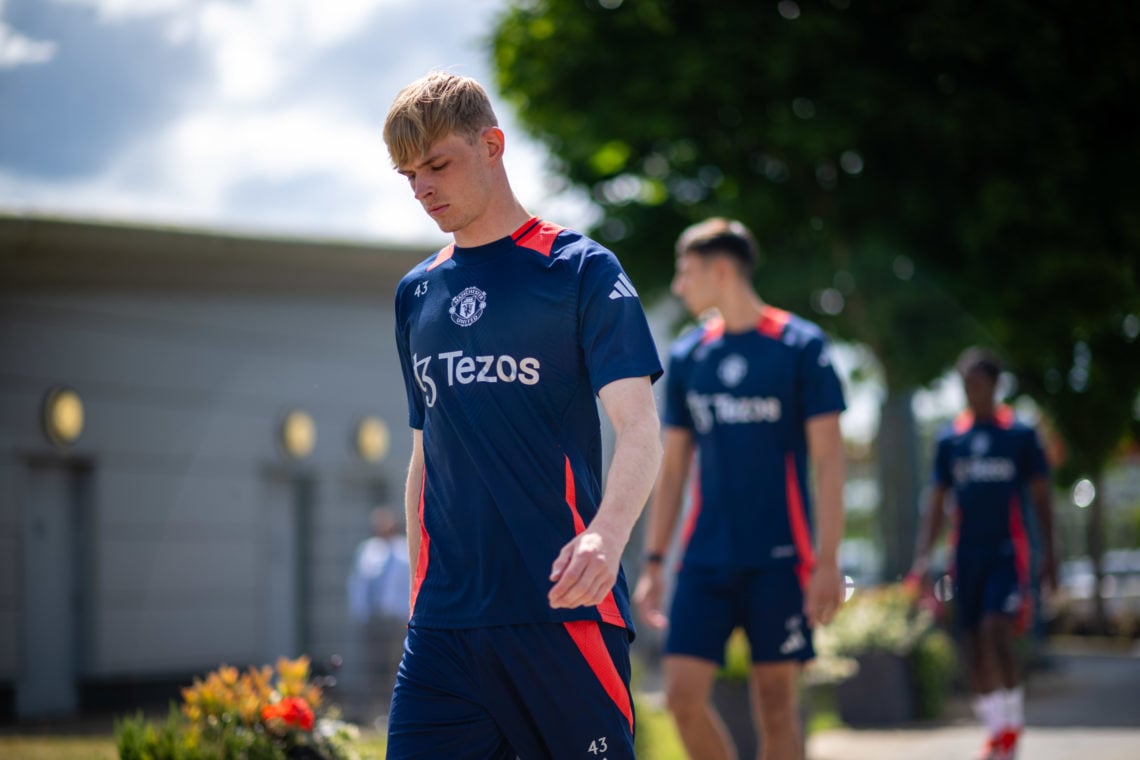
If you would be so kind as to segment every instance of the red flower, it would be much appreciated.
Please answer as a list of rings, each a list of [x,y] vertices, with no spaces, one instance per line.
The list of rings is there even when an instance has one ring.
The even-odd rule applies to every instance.
[[[266,705],[262,710],[262,720],[267,723],[275,719],[279,719],[288,725],[294,726],[306,731],[311,731],[314,724],[314,714],[308,703],[300,697],[288,697],[277,703]]]

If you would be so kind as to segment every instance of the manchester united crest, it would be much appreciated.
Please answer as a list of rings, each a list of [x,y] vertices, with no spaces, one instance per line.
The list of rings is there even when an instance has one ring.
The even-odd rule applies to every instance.
[[[486,306],[486,293],[476,287],[468,287],[452,298],[449,313],[451,320],[458,325],[465,327],[469,326],[480,318]]]
[[[748,370],[748,365],[746,360],[741,356],[737,354],[731,354],[723,359],[719,365],[717,371],[717,375],[724,385],[729,388],[733,388],[740,384],[746,375]]]

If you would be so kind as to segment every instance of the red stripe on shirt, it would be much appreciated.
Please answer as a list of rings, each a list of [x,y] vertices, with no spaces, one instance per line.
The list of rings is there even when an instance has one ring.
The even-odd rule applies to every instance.
[[[1029,537],[1023,519],[1020,500],[1015,494],[1011,499],[1009,507],[1009,524],[1014,552],[1015,565],[1022,598],[1021,606],[1017,616],[1016,628],[1021,634],[1027,630],[1031,621],[1031,614],[1032,608],[1030,596],[1030,546]]]
[[[793,453],[787,452],[786,457],[786,483],[788,516],[793,540],[799,560],[795,568],[802,588],[806,590],[815,561],[810,532],[804,504],[799,485]]]
[[[545,256],[550,256],[556,238],[565,228],[533,217],[511,235],[516,245],[533,250]]]
[[[427,267],[427,271],[430,271],[447,261],[453,256],[455,247],[454,244],[450,244],[439,251],[431,264]]]
[[[420,541],[410,602],[410,612],[414,615],[414,610],[419,591],[426,576],[429,559],[429,553],[430,537],[427,531],[424,521],[425,494],[426,488],[426,465],[424,466],[421,484],[421,492],[419,500],[418,509],[420,524]]]
[[[784,310],[770,306],[764,306],[756,327],[760,333],[770,338],[779,340],[783,335],[784,330],[791,318],[791,314]]]
[[[701,344],[708,344],[720,338],[725,333],[725,323],[722,317],[713,317],[703,324],[703,333],[701,339]]]
[[[1015,421],[1015,414],[1012,408],[1007,405],[999,405],[995,410],[993,420],[994,424],[1001,429],[1010,429]],[[974,413],[969,410],[965,410],[956,417],[953,423],[953,431],[957,434],[962,434],[972,429],[976,422]]]
[[[570,621],[563,624],[605,691],[626,719],[632,731],[634,727],[634,720],[631,697],[627,686],[620,675],[606,646],[598,623],[591,621]]]
[[[695,530],[698,518],[701,511],[702,503],[700,484],[700,475],[695,453],[691,460],[690,468],[691,472],[690,499],[690,508],[683,527],[680,539],[680,549],[683,556]]]
[[[585,523],[577,507],[575,478],[569,458],[564,456],[565,465],[564,469],[565,477],[565,500],[571,512],[576,536],[582,533],[586,528]],[[624,628],[626,627],[626,623],[617,605],[612,589],[597,607],[600,616],[603,621]]]

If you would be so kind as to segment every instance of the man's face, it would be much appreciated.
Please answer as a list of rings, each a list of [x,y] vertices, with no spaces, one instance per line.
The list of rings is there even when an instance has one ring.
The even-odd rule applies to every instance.
[[[407,178],[417,200],[444,233],[453,233],[466,227],[483,214],[488,204],[491,191],[491,162],[485,133],[471,142],[465,136],[453,133],[434,142],[418,160],[399,166],[397,171]]]
[[[672,293],[682,301],[691,314],[698,316],[716,305],[719,287],[714,269],[714,258],[693,253],[684,253],[677,257],[675,274],[671,286]]]
[[[996,382],[985,370],[974,368],[964,374],[962,378],[964,390],[969,408],[977,414],[982,413],[989,414],[993,407],[996,389]]]

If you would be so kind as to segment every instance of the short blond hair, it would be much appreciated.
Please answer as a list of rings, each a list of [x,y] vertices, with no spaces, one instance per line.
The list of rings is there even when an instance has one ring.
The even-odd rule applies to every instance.
[[[393,165],[398,168],[419,158],[438,140],[452,134],[460,134],[473,141],[485,128],[498,126],[498,122],[486,91],[476,80],[442,71],[434,71],[404,87],[395,98],[386,118],[383,133]]]

